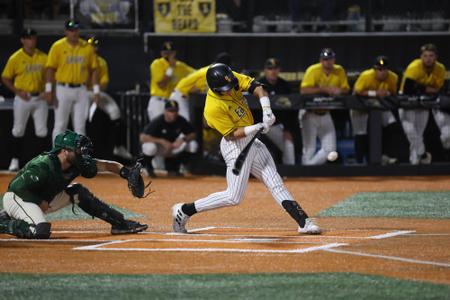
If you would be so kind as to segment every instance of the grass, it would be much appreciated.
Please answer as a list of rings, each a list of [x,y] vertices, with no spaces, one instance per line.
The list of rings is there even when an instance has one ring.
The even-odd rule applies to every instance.
[[[325,217],[391,217],[422,218],[445,219],[450,218],[450,192],[447,191],[443,192],[367,192],[359,193],[321,212],[317,215]]]
[[[19,274],[0,274],[0,298],[5,299],[151,299],[301,299],[421,299],[448,299],[450,294],[450,286],[389,278],[380,276],[362,275],[350,273],[318,273],[300,274],[286,273],[288,274],[202,275],[71,275]]]

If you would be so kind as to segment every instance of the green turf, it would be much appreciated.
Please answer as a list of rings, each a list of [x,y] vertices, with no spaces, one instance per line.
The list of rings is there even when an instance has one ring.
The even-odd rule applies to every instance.
[[[231,275],[39,275],[17,274],[0,274],[0,299],[159,299],[303,299],[433,299],[450,299],[450,286],[388,278],[379,276],[373,276],[345,273],[320,273],[316,274],[285,274]]]
[[[55,220],[75,220],[90,219],[93,218],[81,210],[78,206],[75,206],[75,215],[72,211],[72,205],[63,208],[53,213],[46,215],[46,219],[50,221]],[[142,217],[142,215],[134,213],[123,208],[114,205],[110,205],[119,211],[124,214],[126,218],[137,218]],[[0,201],[0,209],[3,209],[3,201]]]
[[[327,209],[321,211],[318,215],[325,217],[401,217],[424,218],[443,219],[450,218],[450,192],[446,191],[444,192],[370,192],[358,193],[351,197]]]

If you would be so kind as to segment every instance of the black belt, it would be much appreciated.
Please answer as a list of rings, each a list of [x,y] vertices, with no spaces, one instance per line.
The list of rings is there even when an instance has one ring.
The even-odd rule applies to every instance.
[[[30,93],[29,92],[30,96],[35,97],[39,96],[41,94],[38,92],[34,93]]]
[[[77,88],[83,86],[83,84],[78,84],[68,83],[58,82],[57,84],[61,86],[63,86],[73,88]]]

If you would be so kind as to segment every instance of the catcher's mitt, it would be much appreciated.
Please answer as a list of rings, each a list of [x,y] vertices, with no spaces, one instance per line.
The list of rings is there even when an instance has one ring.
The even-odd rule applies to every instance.
[[[151,181],[145,184],[141,174],[142,165],[140,161],[137,161],[134,166],[129,169],[125,167],[120,170],[120,175],[127,180],[129,189],[134,197],[141,198],[146,198],[149,194],[153,192],[150,187]]]

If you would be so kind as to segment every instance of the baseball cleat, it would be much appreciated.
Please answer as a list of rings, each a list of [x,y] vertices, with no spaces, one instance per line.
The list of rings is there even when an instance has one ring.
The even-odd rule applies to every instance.
[[[189,216],[185,214],[182,210],[182,207],[183,203],[177,203],[179,204],[175,204],[172,208],[173,226],[173,231],[179,233],[187,233],[185,226],[189,218]]]
[[[305,221],[305,225],[303,228],[299,227],[298,230],[299,233],[312,234],[319,234],[321,233],[321,229],[320,228],[315,222],[312,218],[307,218]]]
[[[139,223],[139,222],[134,221],[130,220],[124,220],[122,224],[120,225],[113,225],[111,230],[111,234],[115,235],[122,234],[132,234],[144,231],[148,228],[148,225]]]

